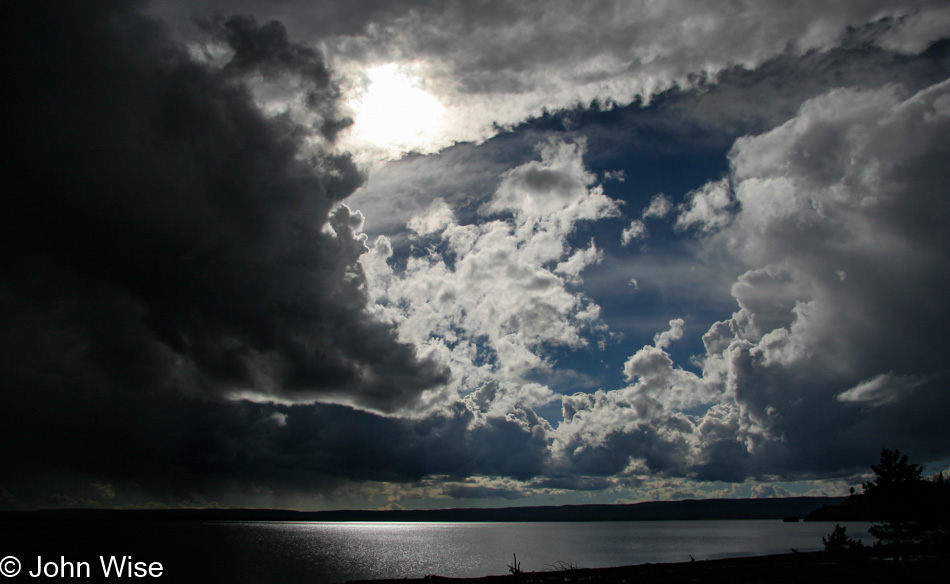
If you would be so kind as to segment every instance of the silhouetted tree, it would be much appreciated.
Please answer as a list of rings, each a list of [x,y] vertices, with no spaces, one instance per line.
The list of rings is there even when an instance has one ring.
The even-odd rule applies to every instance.
[[[881,452],[880,462],[870,467],[876,474],[875,478],[863,483],[864,495],[853,496],[838,507],[838,517],[867,519],[873,522],[869,531],[877,540],[873,547],[873,554],[890,556],[897,560],[908,557],[950,556],[950,480],[940,472],[927,479],[922,478],[922,466],[909,462],[908,457],[898,451],[884,448]],[[843,527],[837,525],[835,531],[822,539],[827,551],[858,550],[857,541],[848,538]]]
[[[872,498],[885,520],[876,522],[870,527],[869,532],[879,540],[874,547],[897,560],[913,553],[919,548],[927,533],[927,529],[909,517],[912,511],[915,488],[921,481],[922,466],[908,462],[907,455],[902,455],[900,451],[883,448],[881,452],[880,464],[870,466],[877,476],[863,485],[865,494]]]
[[[836,524],[834,531],[827,537],[821,537],[826,551],[836,555],[851,555],[858,551],[863,550],[864,546],[862,542],[848,536],[846,532],[846,527]]]
[[[894,490],[907,485],[921,481],[922,466],[909,463],[907,455],[901,455],[899,450],[890,450],[883,448],[881,452],[880,464],[870,466],[877,475],[876,479],[863,484],[864,492],[869,495],[891,494]]]
[[[904,520],[896,516],[886,521],[874,523],[869,529],[870,534],[878,539],[875,548],[897,560],[909,556],[920,550],[920,545],[927,536],[928,531],[918,522]]]

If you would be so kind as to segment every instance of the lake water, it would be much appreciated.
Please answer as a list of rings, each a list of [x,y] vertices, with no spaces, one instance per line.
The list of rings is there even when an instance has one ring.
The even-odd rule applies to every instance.
[[[163,581],[207,581],[243,583],[291,583],[334,584],[356,579],[422,577],[428,574],[455,577],[506,574],[515,553],[523,571],[553,570],[560,564],[588,568],[662,562],[688,562],[691,555],[697,560],[823,549],[821,538],[833,531],[834,523],[785,523],[779,520],[703,521],[578,522],[566,523],[426,523],[214,522],[98,525],[93,531],[79,525],[33,526],[10,540],[0,555],[18,554],[25,566],[35,566],[38,553],[45,559],[87,560],[97,567],[99,555],[128,554],[136,561],[159,561],[164,565]],[[849,535],[870,542],[867,523],[846,523]]]
[[[523,571],[552,570],[561,562],[587,568],[617,566],[645,563],[689,561],[690,553],[696,560],[789,552],[793,548],[803,551],[822,550],[822,537],[832,532],[834,525],[823,523],[788,523],[773,521],[695,521],[536,523],[225,523],[197,526],[217,542],[232,582],[310,582],[325,584],[355,579],[420,577],[430,574],[454,577],[506,574],[515,553]],[[850,536],[870,538],[867,524],[847,524]]]

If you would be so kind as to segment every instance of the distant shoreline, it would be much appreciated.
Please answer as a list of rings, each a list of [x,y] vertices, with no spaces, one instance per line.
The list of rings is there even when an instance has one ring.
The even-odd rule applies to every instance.
[[[495,508],[467,508],[420,510],[359,510],[303,511],[272,509],[61,509],[0,512],[0,522],[25,521],[115,520],[120,521],[180,521],[203,520],[219,521],[376,522],[547,522],[764,519],[804,518],[819,508],[841,504],[843,497],[791,497],[767,499],[698,499],[620,504],[546,506]]]

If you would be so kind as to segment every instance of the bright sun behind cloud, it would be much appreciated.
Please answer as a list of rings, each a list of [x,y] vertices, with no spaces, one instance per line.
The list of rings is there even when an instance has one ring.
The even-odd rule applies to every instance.
[[[423,89],[421,80],[394,63],[371,68],[367,71],[365,84],[348,103],[354,112],[354,123],[350,138],[356,144],[391,153],[423,148],[433,139],[442,119],[445,109],[438,99]]]

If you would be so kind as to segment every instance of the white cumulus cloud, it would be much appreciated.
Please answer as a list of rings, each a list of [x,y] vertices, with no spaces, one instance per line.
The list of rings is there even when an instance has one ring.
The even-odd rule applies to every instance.
[[[424,354],[432,354],[451,365],[458,389],[464,392],[493,383],[502,392],[525,387],[523,377],[532,370],[550,368],[545,356],[546,347],[579,347],[587,345],[589,336],[603,328],[597,304],[569,286],[580,282],[581,272],[602,257],[593,242],[577,249],[567,242],[577,223],[617,215],[617,204],[605,195],[583,163],[584,145],[550,141],[538,146],[541,158],[508,171],[484,212],[499,215],[479,224],[458,224],[444,201],[436,201],[422,217],[409,224],[418,226],[417,233],[438,234],[438,243],[410,257],[402,273],[396,273],[389,261],[393,251],[388,239],[380,236],[372,251],[361,258],[367,274],[370,294],[380,315],[397,324],[401,339],[412,343]]]

